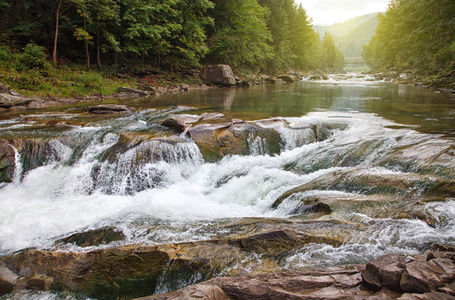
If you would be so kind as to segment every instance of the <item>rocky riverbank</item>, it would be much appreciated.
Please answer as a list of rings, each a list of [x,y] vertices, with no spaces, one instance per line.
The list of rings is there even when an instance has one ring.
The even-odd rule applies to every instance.
[[[147,79],[134,87],[120,87],[116,93],[109,95],[99,95],[69,98],[62,98],[50,96],[44,97],[40,97],[36,96],[28,97],[22,95],[17,91],[1,83],[0,84],[0,112],[14,112],[27,110],[44,109],[62,105],[69,105],[82,102],[91,101],[101,101],[105,99],[151,97],[155,97],[189,91],[189,90],[213,87],[217,86],[224,87],[246,87],[251,85],[268,84],[274,84],[278,82],[286,82],[291,83],[302,79],[303,77],[298,74],[285,74],[272,77],[266,75],[254,74],[244,74],[236,77],[228,65],[216,65],[202,68],[199,75],[203,81],[198,83],[188,84],[174,84],[170,85],[165,81],[150,81],[148,76],[157,77],[157,75],[150,75],[146,72],[138,74]]]
[[[224,264],[241,263],[243,255],[251,249],[264,249],[268,255],[276,256],[285,251],[288,245],[297,243],[297,239],[284,232],[276,232],[267,234],[243,238],[148,247],[142,246],[132,246],[78,253],[74,252],[52,252],[29,250],[0,259],[0,295],[11,293],[18,294],[25,290],[43,291],[56,290],[64,290],[81,293],[99,299],[131,298],[168,291],[174,291],[166,294],[139,298],[143,300],[162,299],[294,299],[399,299],[404,300],[419,299],[455,299],[455,252],[429,251],[426,255],[414,258],[389,254],[363,265],[355,265],[316,269],[309,268],[290,272],[274,272],[272,267],[266,273],[229,277],[217,277]]]

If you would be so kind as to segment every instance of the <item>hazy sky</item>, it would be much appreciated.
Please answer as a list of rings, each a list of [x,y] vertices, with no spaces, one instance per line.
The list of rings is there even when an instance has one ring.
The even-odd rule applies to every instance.
[[[385,11],[390,0],[296,0],[296,3],[301,3],[307,12],[309,16],[313,18],[313,25],[328,25],[343,22],[351,18],[362,15],[380,11]]]

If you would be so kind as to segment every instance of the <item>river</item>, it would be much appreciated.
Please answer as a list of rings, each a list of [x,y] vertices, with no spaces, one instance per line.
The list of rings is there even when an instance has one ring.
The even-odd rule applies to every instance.
[[[15,173],[12,182],[0,184],[0,255],[5,256],[29,248],[64,251],[89,251],[132,244],[153,245],[199,241],[239,235],[241,224],[247,223],[267,229],[285,227],[300,233],[324,238],[310,242],[280,256],[277,266],[280,270],[362,263],[388,253],[418,255],[436,244],[455,246],[455,161],[455,95],[431,90],[375,80],[351,73],[349,77],[332,75],[328,81],[303,81],[290,84],[263,85],[244,88],[195,90],[175,95],[147,98],[104,101],[136,108],[133,113],[115,116],[95,116],[85,112],[86,103],[73,107],[65,107],[0,116],[0,140],[27,140],[40,141],[39,146],[16,146]],[[255,135],[248,141],[248,155],[224,153],[219,159],[207,159],[193,139],[161,126],[161,122],[170,116],[192,118],[201,123],[201,116],[207,113],[225,114],[219,121],[204,121],[208,123],[243,120],[267,130],[271,128],[279,134],[278,150],[272,150],[267,137]],[[56,242],[73,234],[112,226],[124,237],[106,244],[82,247],[75,244]],[[255,262],[242,266],[254,273]],[[219,275],[230,274],[232,265]],[[27,149],[35,149],[36,153],[27,153]],[[250,261],[262,259],[253,255]],[[322,138],[319,131],[326,130]]]

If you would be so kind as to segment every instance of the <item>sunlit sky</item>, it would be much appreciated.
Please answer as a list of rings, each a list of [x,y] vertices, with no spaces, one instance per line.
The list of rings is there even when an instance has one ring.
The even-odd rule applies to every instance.
[[[342,22],[355,17],[375,12],[381,12],[385,11],[390,0],[296,0],[296,3],[300,4],[301,3],[307,12],[309,16],[313,18],[313,25],[329,25]]]

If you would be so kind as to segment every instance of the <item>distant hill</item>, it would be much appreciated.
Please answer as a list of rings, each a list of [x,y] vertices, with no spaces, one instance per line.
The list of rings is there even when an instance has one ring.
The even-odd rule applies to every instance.
[[[327,26],[314,26],[314,28],[322,37],[327,30],[334,38],[335,43],[340,50],[344,53],[345,57],[361,57],[362,47],[368,43],[375,32],[378,22],[377,18],[378,12],[357,17],[344,22],[345,23],[339,23]]]

